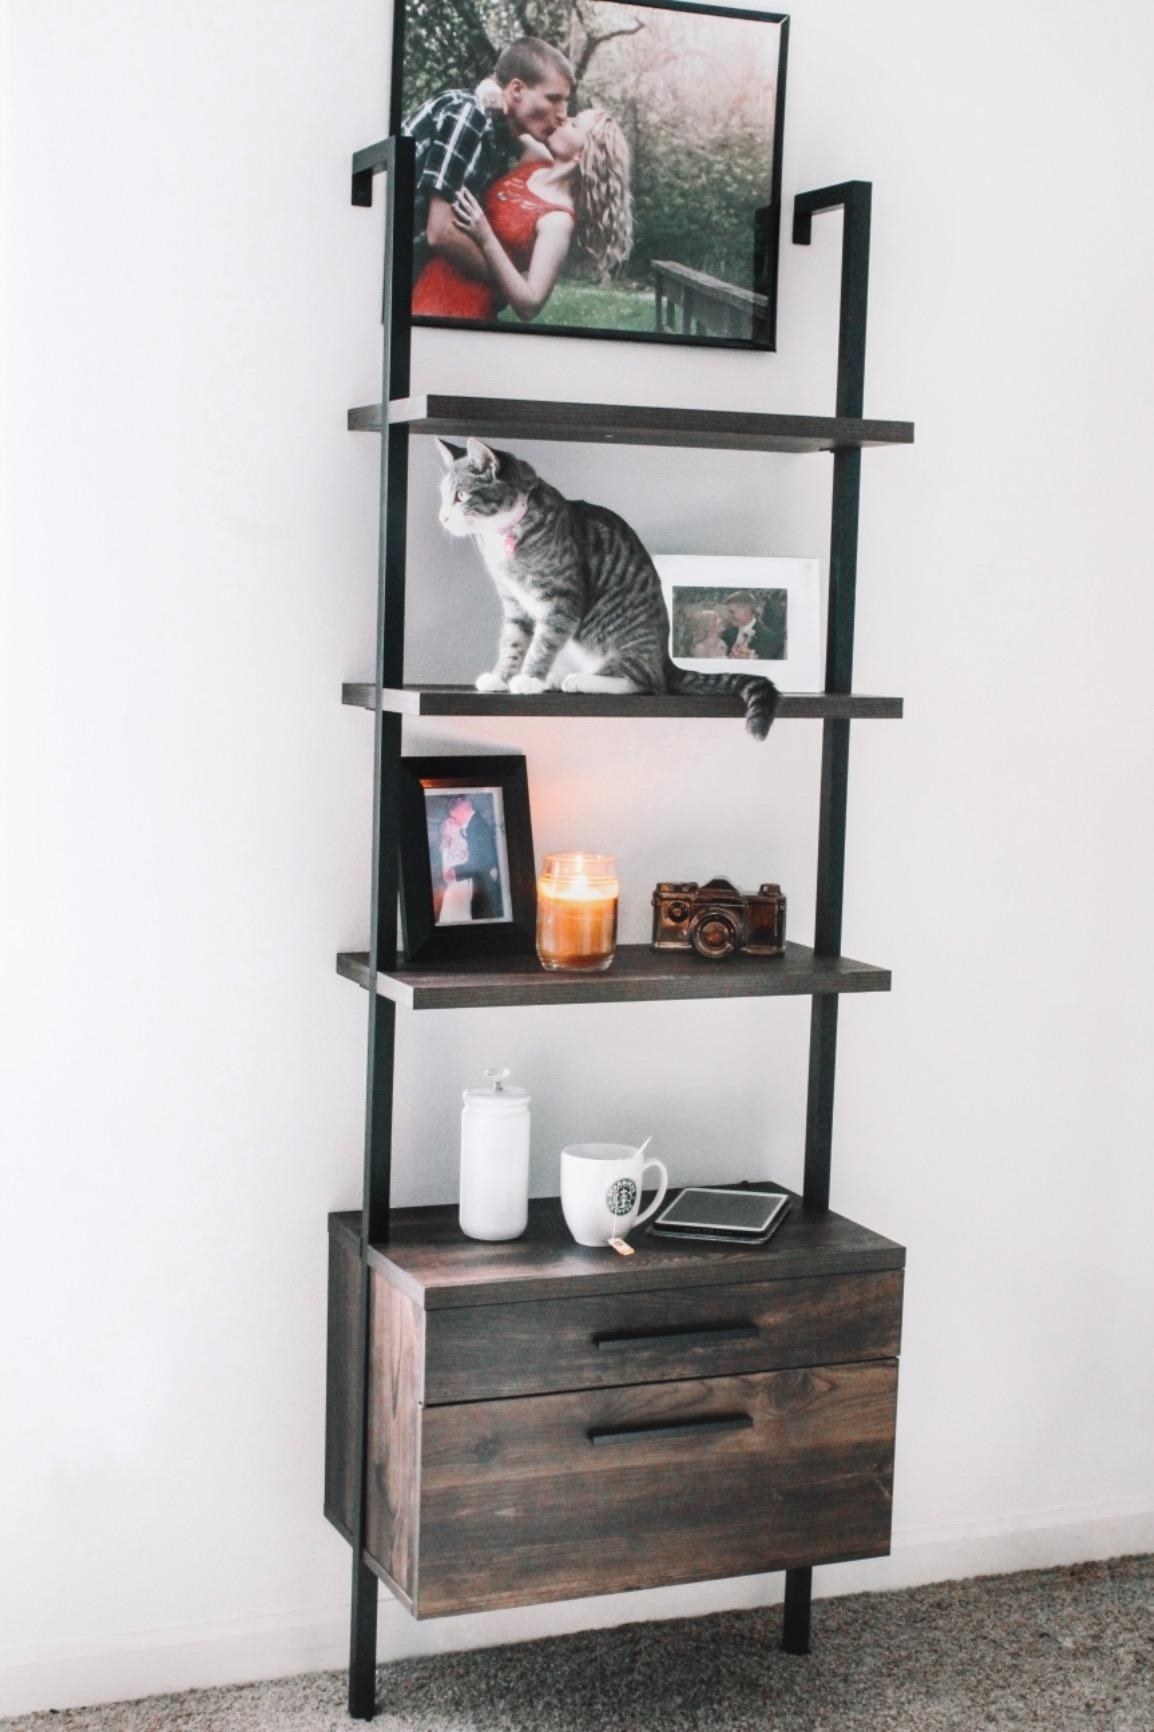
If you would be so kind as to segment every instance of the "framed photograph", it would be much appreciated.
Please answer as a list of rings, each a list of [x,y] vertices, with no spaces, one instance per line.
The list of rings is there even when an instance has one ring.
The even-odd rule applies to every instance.
[[[526,763],[521,755],[404,758],[401,763],[400,836],[400,881],[403,942],[406,961],[423,963],[532,953],[535,946],[536,889]]]
[[[417,150],[413,311],[414,323],[767,350],[775,347],[787,15],[668,0],[396,0],[390,128],[413,138]]]
[[[686,555],[654,555],[670,618],[670,657],[678,667],[705,674],[743,671],[766,676],[784,692],[818,692],[823,685],[820,639],[819,561],[815,558],[740,557]]]

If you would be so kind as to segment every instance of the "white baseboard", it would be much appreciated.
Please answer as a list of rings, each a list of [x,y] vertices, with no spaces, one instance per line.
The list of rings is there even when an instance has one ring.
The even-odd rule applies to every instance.
[[[1154,1553],[1154,1500],[1145,1497],[1075,1509],[1056,1509],[990,1521],[976,1521],[918,1529],[894,1529],[892,1554],[888,1558],[827,1567],[814,1572],[814,1597],[915,1587],[934,1582],[1064,1566],[1121,1556]]]
[[[0,1650],[0,1717],[343,1668],[347,1663],[347,1607],[330,1605],[296,1613],[148,1631],[32,1649]],[[821,1568],[814,1573],[815,1596],[830,1597],[854,1592],[892,1590],[937,1581],[1072,1564],[1121,1555],[1154,1552],[1154,1504],[1149,1499],[930,1529],[896,1530],[890,1558]],[[782,1597],[783,1575],[773,1574],[422,1622],[413,1621],[382,1588],[378,1654],[381,1661],[516,1642],[649,1619],[665,1619],[776,1603]]]

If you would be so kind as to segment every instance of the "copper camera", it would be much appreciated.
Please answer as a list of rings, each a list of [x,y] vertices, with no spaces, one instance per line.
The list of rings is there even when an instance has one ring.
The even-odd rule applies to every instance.
[[[653,948],[661,950],[694,950],[702,957],[720,959],[739,951],[758,956],[778,955],[784,951],[786,900],[777,884],[762,884],[757,894],[744,895],[725,878],[716,878],[702,885],[695,882],[661,882],[653,892]]]

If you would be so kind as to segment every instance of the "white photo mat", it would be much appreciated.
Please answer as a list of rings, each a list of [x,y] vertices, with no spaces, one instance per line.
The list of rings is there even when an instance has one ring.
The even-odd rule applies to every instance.
[[[816,558],[794,557],[654,554],[654,563],[660,576],[671,623],[669,654],[676,667],[705,674],[742,672],[767,676],[783,691],[797,693],[822,691],[823,677],[820,636],[820,561]],[[752,593],[760,611],[773,612],[776,642],[781,642],[785,653],[756,659],[728,658],[727,654],[686,654],[675,647],[684,641],[687,609],[692,606],[699,622],[716,642],[719,631],[733,628],[723,598],[745,590]],[[698,597],[700,591],[717,592],[713,597]]]

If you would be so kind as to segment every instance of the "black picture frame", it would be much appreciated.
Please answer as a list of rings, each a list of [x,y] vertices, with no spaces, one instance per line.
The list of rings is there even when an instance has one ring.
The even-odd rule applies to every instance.
[[[771,26],[779,32],[773,107],[771,157],[766,201],[750,207],[748,243],[751,260],[748,285],[717,280],[693,282],[688,267],[676,260],[665,261],[686,275],[675,277],[665,270],[654,281],[654,329],[627,329],[608,324],[522,322],[515,317],[482,319],[410,314],[413,326],[542,336],[567,337],[763,352],[776,350],[781,214],[781,169],[790,15],[748,10],[687,0],[571,0],[571,14],[584,24],[597,7],[622,12],[689,14],[717,20]],[[426,95],[409,91],[406,71],[415,58],[414,42],[425,42],[431,32],[417,30],[417,20],[424,21],[432,5],[437,11],[440,34],[456,0],[395,0],[390,99],[390,132],[397,135]],[[475,40],[478,18],[485,19],[486,0],[459,0],[469,16],[462,35]],[[531,0],[520,12],[530,26],[520,34],[533,34],[533,19],[549,10],[548,0]],[[575,107],[583,106],[583,92],[596,89],[586,76],[577,86]],[[473,80],[463,71],[453,82],[460,87]],[[478,78],[492,68],[478,66]],[[714,153],[703,150],[704,158],[713,161]]]
[[[423,964],[534,954],[536,941],[536,880],[526,758],[518,753],[487,756],[430,756],[402,758],[400,765],[399,848],[402,941],[406,962]],[[478,889],[473,890],[472,903],[477,915],[458,913],[448,925],[441,922],[447,886],[434,859],[434,825],[452,822],[446,803],[453,794],[475,792],[476,817],[465,825],[465,838],[476,824],[494,829],[494,867],[472,878],[489,900],[486,907],[478,907]],[[461,891],[466,881],[457,876],[456,891]],[[456,877],[466,859],[452,869]]]

